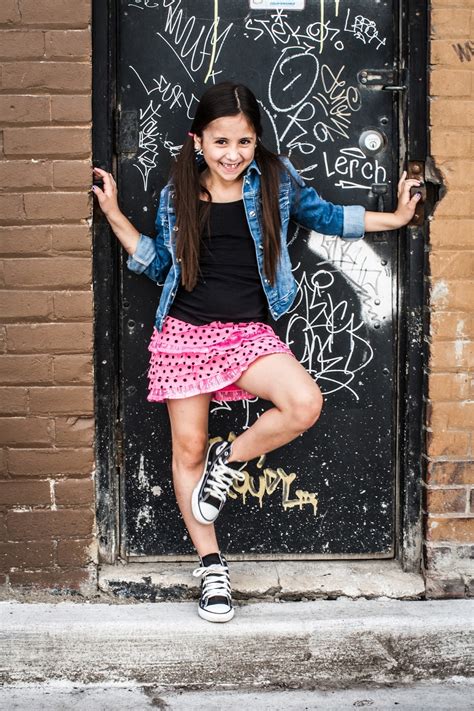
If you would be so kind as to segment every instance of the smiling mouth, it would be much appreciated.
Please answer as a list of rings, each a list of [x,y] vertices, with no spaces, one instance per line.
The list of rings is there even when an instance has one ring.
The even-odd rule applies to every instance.
[[[241,165],[242,161],[238,161],[240,162],[231,163],[227,162],[220,162],[220,165],[226,170],[234,170],[238,168]]]

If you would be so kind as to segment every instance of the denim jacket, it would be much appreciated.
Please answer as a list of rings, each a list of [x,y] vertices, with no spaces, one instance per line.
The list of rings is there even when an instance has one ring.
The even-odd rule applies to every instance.
[[[306,185],[288,159],[281,158],[287,170],[282,171],[279,193],[279,202],[281,218],[281,254],[274,285],[264,275],[260,193],[260,170],[255,160],[248,166],[243,182],[243,200],[250,232],[255,243],[258,268],[271,315],[276,320],[291,308],[297,293],[297,286],[292,270],[287,243],[287,234],[290,219],[309,229],[328,235],[337,235],[347,239],[363,238],[365,209],[361,206],[340,206],[324,201],[312,187]],[[163,322],[170,309],[180,284],[181,268],[176,256],[175,234],[177,230],[175,210],[173,204],[173,185],[169,182],[161,191],[155,224],[157,232],[155,240],[141,233],[136,250],[127,260],[128,269],[138,274],[143,273],[159,284],[164,284],[156,315],[155,325],[158,330],[162,330]]]

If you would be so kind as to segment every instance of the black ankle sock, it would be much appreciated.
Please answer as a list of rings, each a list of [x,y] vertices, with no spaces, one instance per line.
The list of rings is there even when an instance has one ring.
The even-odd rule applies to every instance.
[[[214,552],[216,553],[211,553],[206,555],[201,558],[202,564],[202,565],[206,567],[213,564],[221,564],[221,558],[219,552]]]
[[[213,564],[221,564],[223,561],[219,553],[215,552],[206,555],[201,558],[202,565],[207,567]],[[209,599],[208,605],[221,604],[227,604],[227,598],[222,596],[215,595]]]

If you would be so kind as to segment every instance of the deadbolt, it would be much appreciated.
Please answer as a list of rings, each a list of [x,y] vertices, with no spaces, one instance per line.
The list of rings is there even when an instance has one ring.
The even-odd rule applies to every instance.
[[[359,146],[366,156],[373,156],[384,150],[387,144],[387,139],[384,133],[376,129],[366,129],[361,133],[359,140]]]

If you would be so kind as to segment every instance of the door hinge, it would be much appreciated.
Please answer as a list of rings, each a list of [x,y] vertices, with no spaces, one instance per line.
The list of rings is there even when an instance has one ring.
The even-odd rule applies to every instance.
[[[407,89],[405,78],[405,72],[397,70],[393,69],[363,69],[359,71],[357,77],[360,84],[366,88],[374,90],[397,91],[403,91]]]
[[[114,146],[116,154],[120,154],[129,153],[134,154],[138,152],[139,140],[138,111],[123,111],[117,107],[114,112]]]

